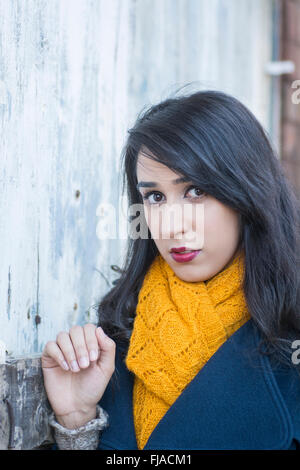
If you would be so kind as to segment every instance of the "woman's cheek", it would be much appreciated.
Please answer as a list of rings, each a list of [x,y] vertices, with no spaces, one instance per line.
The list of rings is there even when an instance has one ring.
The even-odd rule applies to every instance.
[[[149,209],[148,207],[144,206],[144,214],[147,225],[151,233],[152,238],[158,238],[159,236],[159,224],[157,220],[156,221],[155,213],[154,215],[152,210],[151,212],[151,208]]]

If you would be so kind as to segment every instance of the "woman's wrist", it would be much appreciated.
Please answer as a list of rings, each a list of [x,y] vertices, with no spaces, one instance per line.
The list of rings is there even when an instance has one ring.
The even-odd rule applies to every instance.
[[[90,421],[96,418],[96,404],[95,407],[89,409],[76,411],[63,415],[55,415],[56,417],[57,422],[62,426],[68,429],[76,429],[86,424]]]

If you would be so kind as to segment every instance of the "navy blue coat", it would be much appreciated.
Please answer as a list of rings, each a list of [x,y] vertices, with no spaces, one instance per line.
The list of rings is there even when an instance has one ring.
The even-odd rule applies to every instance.
[[[252,320],[249,320],[222,345],[182,392],[157,425],[150,436],[144,449],[192,450],[197,449],[215,450],[232,449],[300,449],[300,378],[294,368],[276,367],[271,357],[257,353],[260,335]],[[109,427],[102,431],[99,443],[99,450],[137,450],[137,444],[134,428],[132,398],[134,376],[127,368],[120,354],[120,347],[116,347],[116,366],[115,373],[118,379],[118,386],[113,389],[111,379],[99,404],[109,413]]]

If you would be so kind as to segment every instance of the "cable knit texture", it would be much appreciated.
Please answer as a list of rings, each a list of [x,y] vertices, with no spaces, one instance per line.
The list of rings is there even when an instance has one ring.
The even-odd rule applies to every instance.
[[[64,450],[95,450],[98,446],[100,432],[109,425],[109,417],[107,412],[98,404],[96,406],[96,418],[91,420],[87,423],[79,428],[71,429],[66,428],[56,421],[54,412],[51,413],[49,417],[49,424],[54,428],[54,433],[55,441],[59,449]]]
[[[133,392],[133,415],[138,448],[143,449],[152,431],[183,390],[221,345],[240,327],[250,318],[242,286],[244,270],[244,255],[240,252],[234,258],[229,266],[207,281],[187,282],[180,279],[160,254],[156,256],[145,276],[139,293],[133,330],[125,362],[128,368],[135,374]]]

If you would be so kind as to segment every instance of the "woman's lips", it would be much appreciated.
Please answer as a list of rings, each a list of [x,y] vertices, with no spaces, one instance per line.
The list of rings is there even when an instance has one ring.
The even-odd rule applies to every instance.
[[[178,262],[186,262],[190,261],[196,257],[200,252],[202,250],[194,250],[193,252],[187,253],[171,252],[171,255],[174,260]]]

